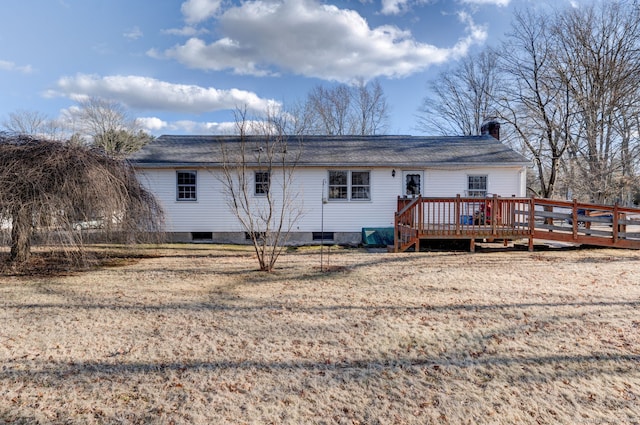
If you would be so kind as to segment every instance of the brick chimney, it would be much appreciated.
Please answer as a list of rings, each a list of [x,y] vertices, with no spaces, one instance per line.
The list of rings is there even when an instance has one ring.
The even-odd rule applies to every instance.
[[[482,124],[481,129],[481,135],[490,135],[496,139],[500,141],[500,124],[497,120],[492,118],[487,120]]]

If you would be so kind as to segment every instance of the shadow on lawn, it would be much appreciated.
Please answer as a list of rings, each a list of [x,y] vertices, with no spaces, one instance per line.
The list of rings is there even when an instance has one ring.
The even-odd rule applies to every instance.
[[[105,362],[93,361],[81,362],[73,361],[67,362],[39,361],[28,369],[14,366],[12,361],[7,361],[0,372],[0,382],[38,381],[65,380],[71,378],[84,380],[87,375],[97,379],[104,375],[116,377],[120,380],[124,377],[134,375],[162,374],[172,372],[207,372],[250,371],[271,373],[287,373],[300,371],[323,374],[340,374],[358,371],[366,371],[361,375],[363,379],[370,379],[371,375],[386,371],[405,372],[409,368],[426,368],[430,373],[437,374],[445,368],[466,368],[500,366],[505,367],[516,367],[520,375],[519,380],[537,380],[534,371],[527,377],[527,367],[556,366],[553,379],[572,376],[590,376],[604,374],[621,376],[637,370],[637,365],[640,361],[640,355],[613,354],[607,353],[584,355],[555,355],[530,357],[520,356],[494,356],[489,354],[453,356],[449,353],[440,357],[421,356],[408,356],[389,359],[363,359],[343,360],[335,362],[310,360],[302,360],[277,362],[248,360],[244,361],[221,360],[217,361],[151,362]],[[539,379],[550,379],[546,375]]]
[[[302,307],[294,306],[290,303],[282,303],[271,301],[263,303],[245,306],[212,302],[172,303],[151,305],[147,303],[131,304],[125,301],[121,303],[25,303],[16,304],[6,303],[2,305],[4,309],[39,310],[57,309],[66,310],[105,310],[124,311],[157,312],[186,310],[193,311],[214,311],[253,312],[265,310],[289,310],[294,313],[298,312],[307,314],[311,313],[334,312],[372,311],[403,312],[414,314],[418,314],[422,312],[447,312],[464,311],[471,312],[489,310],[509,310],[564,307],[586,308],[595,307],[619,307],[640,308],[640,301],[559,302],[498,304],[460,304],[432,305],[424,304],[420,306],[358,305],[326,305],[311,307]],[[239,300],[233,297],[229,300]]]
[[[597,354],[585,355],[555,355],[526,357],[481,355],[472,357],[448,353],[440,357],[426,356],[405,356],[387,360],[375,359],[357,359],[335,362],[304,360],[275,362],[263,361],[236,361],[132,362],[121,361],[116,363],[95,361],[73,362],[37,361],[34,367],[24,368],[9,362],[0,369],[0,382],[21,382],[23,386],[38,386],[42,383],[64,391],[65,386],[73,385],[76,390],[83,391],[84,386],[89,394],[101,381],[110,389],[109,383],[119,384],[129,382],[133,385],[140,379],[144,380],[160,378],[167,382],[185,373],[202,375],[205,380],[207,375],[219,373],[234,377],[236,372],[247,372],[253,374],[266,374],[274,383],[270,391],[276,391],[279,385],[290,386],[294,375],[301,372],[303,377],[317,376],[328,391],[331,386],[343,388],[350,385],[370,385],[373,380],[387,381],[406,375],[418,375],[437,386],[441,381],[469,380],[469,372],[477,368],[483,369],[482,376],[489,380],[499,380],[501,385],[512,386],[525,381],[546,384],[578,378],[589,379],[600,375],[626,377],[636,372],[640,355]],[[158,421],[158,414],[171,417],[188,415],[188,411],[165,411],[152,404],[143,405],[137,410],[126,410],[111,417],[112,413],[106,415],[97,405],[94,409],[83,411],[84,416],[110,423],[149,423]],[[0,422],[16,424],[40,423],[36,417],[20,412],[3,411],[0,405]],[[57,420],[53,423],[71,423],[71,418],[78,420],[77,413],[67,412],[57,412]],[[634,410],[635,393],[629,392],[630,399],[619,401]]]

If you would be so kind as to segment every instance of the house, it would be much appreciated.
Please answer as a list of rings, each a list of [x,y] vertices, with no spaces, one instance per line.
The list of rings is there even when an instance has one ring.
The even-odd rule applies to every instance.
[[[295,195],[295,203],[303,213],[293,227],[289,242],[293,244],[311,244],[322,239],[341,244],[358,244],[362,242],[362,228],[393,228],[399,197],[440,197],[460,195],[481,197],[492,195],[524,197],[526,188],[526,168],[531,164],[525,158],[499,141],[499,128],[494,127],[480,136],[448,137],[386,136],[289,136],[286,140],[287,152],[296,164],[290,189]],[[226,243],[246,243],[246,234],[229,206],[223,179],[223,165],[244,146],[248,153],[245,160],[252,190],[249,195],[259,204],[271,184],[276,194],[277,177],[265,173],[265,165],[261,137],[165,135],[156,139],[130,158],[143,184],[154,193],[166,212],[166,228],[171,240],[184,242],[203,241]]]

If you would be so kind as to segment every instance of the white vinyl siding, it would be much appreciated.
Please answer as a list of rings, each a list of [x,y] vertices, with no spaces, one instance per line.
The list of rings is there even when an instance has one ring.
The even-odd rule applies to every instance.
[[[328,169],[323,167],[300,167],[295,170],[294,185],[290,189],[296,204],[302,208],[304,214],[294,225],[292,232],[319,232],[323,227],[325,232],[361,232],[363,227],[393,227],[398,196],[404,196],[405,183],[399,168],[395,167],[396,175],[392,175],[393,167],[352,167],[348,171],[369,173],[369,201],[338,202],[322,202],[328,198]],[[138,174],[143,185],[151,190],[160,202],[165,212],[166,230],[170,232],[244,232],[229,206],[223,187],[221,169],[197,169],[197,202],[176,201],[176,169],[139,169]],[[453,169],[424,168],[423,196],[434,197],[453,197],[460,193],[463,197],[467,188],[467,175],[487,175],[487,193],[503,196],[524,196],[525,167],[495,167]],[[277,200],[280,193],[280,177],[277,171],[270,176],[271,191]],[[266,197],[255,197],[257,204],[266,201]],[[352,195],[350,187],[348,196]]]
[[[220,179],[222,175],[218,171],[206,170],[198,170],[197,176],[198,198],[196,202],[185,202],[176,200],[176,171],[171,169],[147,169],[138,172],[138,176],[143,185],[151,190],[161,204],[165,214],[165,229],[169,232],[231,232],[242,231],[237,219],[232,213],[227,204]]]
[[[427,183],[423,190],[423,196],[434,197],[446,197],[459,195],[465,196],[468,189],[468,175],[487,175],[487,186],[486,190],[488,194],[495,194],[501,196],[525,196],[524,167],[488,167],[484,168],[476,167],[477,168],[455,169],[427,169],[425,179]]]

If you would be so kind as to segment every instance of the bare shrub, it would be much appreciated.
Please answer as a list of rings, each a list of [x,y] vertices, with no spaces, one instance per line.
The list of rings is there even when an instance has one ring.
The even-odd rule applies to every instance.
[[[261,271],[272,271],[285,246],[292,228],[304,213],[303,206],[298,197],[295,175],[296,168],[302,149],[301,140],[296,137],[291,139],[284,134],[285,124],[277,114],[271,114],[262,120],[248,121],[244,110],[237,110],[236,115],[236,123],[239,135],[237,138],[221,139],[220,148],[223,163],[221,181],[228,206],[239,222],[251,241],[257,257]],[[300,142],[298,147],[289,144],[293,140]]]

